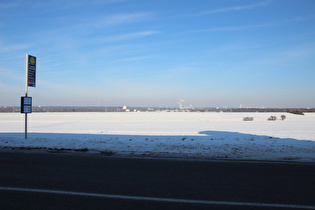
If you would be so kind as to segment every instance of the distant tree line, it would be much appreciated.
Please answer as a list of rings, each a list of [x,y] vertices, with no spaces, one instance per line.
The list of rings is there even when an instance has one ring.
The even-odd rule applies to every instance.
[[[303,115],[304,113],[315,112],[315,108],[298,108],[300,109],[292,108],[235,108],[206,108],[184,109],[180,110],[177,108],[173,108],[149,107],[151,108],[145,107],[128,107],[128,111],[132,112],[137,111],[145,112],[150,111],[164,111],[199,112],[287,112],[292,114],[296,114]],[[32,108],[32,112],[125,112],[122,106],[104,107],[98,106],[92,107],[94,106],[43,106],[39,107],[34,105]],[[0,106],[0,112],[20,112],[20,107],[14,106]]]

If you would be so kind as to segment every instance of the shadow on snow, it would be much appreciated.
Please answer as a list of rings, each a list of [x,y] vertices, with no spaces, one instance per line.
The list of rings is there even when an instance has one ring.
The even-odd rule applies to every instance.
[[[214,131],[208,130],[199,132],[198,135],[128,135],[106,134],[82,134],[60,133],[28,133],[28,139],[24,139],[24,133],[0,133],[0,149],[48,150],[57,151],[90,151],[99,152],[105,155],[121,154],[134,155],[177,155],[200,156],[214,158],[254,158],[261,159],[275,157],[290,160],[299,159],[305,157],[313,161],[315,160],[315,140],[301,140],[290,138],[279,138],[271,136],[263,135],[246,134],[237,132],[219,131]]]

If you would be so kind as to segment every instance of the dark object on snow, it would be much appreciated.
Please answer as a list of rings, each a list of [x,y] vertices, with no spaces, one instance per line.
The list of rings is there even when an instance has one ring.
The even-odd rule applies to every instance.
[[[278,118],[275,116],[270,116],[268,119],[268,121],[274,121]]]
[[[245,117],[244,116],[243,121],[253,121],[255,119],[252,117]]]
[[[281,119],[284,120],[286,119],[286,116],[285,115],[281,115]]]
[[[300,115],[304,115],[304,114],[301,110],[295,109],[293,110],[287,110],[288,113]]]

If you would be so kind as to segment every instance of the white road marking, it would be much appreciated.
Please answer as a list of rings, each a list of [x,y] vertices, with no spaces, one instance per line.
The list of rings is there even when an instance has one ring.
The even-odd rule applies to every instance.
[[[82,192],[68,191],[55,190],[43,189],[22,188],[14,187],[0,187],[0,191],[13,191],[24,192],[39,193],[56,194],[61,195],[84,196],[92,197],[107,198],[117,199],[134,200],[150,201],[161,202],[186,203],[197,204],[219,205],[242,206],[263,207],[284,208],[307,209],[315,209],[315,206],[302,205],[286,204],[281,204],[261,203],[241,202],[219,201],[200,200],[186,199],[167,198],[147,197],[139,196],[117,195],[107,194]]]

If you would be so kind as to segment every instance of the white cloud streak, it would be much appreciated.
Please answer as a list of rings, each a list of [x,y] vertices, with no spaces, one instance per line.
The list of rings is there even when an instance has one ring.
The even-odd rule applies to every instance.
[[[88,2],[85,0],[74,0],[76,1],[70,0],[54,0],[44,1],[38,0],[40,1],[36,1],[32,2],[32,7],[34,7],[38,9],[48,9],[51,11],[49,12],[54,11],[67,9],[71,9],[79,7],[86,6],[87,2],[90,5],[100,5],[113,4],[123,2],[127,0],[89,0]],[[16,6],[21,6],[21,3],[20,5],[14,4],[12,2],[12,6],[11,5],[10,3],[6,4],[11,7]],[[27,2],[26,0],[24,3],[29,4],[28,0]],[[1,7],[1,3],[0,5]]]
[[[255,25],[244,26],[230,27],[226,27],[214,28],[206,29],[196,30],[188,32],[189,33],[207,32],[216,32],[233,31],[238,31],[251,29],[256,28],[267,27],[275,25],[276,24],[259,24]]]
[[[138,57],[134,57],[119,59],[113,62],[129,62],[138,61],[145,60],[153,57],[151,56],[136,56]]]
[[[208,11],[196,14],[193,16],[199,16],[215,14],[219,13],[223,13],[232,11],[236,11],[247,10],[261,7],[265,7],[272,2],[270,1],[272,0],[268,0],[266,1],[265,1],[254,4],[239,6],[230,7],[218,9]]]
[[[16,81],[21,82],[25,81],[24,74],[19,74],[21,73],[15,70],[9,69],[8,69],[0,67],[0,79],[3,81],[7,80],[11,80],[12,82],[12,80]]]
[[[82,24],[79,24],[78,27],[89,28],[94,29],[98,29],[110,26],[123,24],[128,23],[136,22],[146,20],[153,14],[150,13],[129,13],[125,14],[118,14],[101,17],[93,18],[93,20],[87,20],[87,22]]]
[[[131,39],[144,37],[152,35],[159,33],[155,31],[143,31],[141,32],[130,33],[124,34],[113,36],[101,38],[94,40],[97,42],[107,42],[120,41],[127,40]]]
[[[29,43],[20,44],[6,45],[2,43],[0,43],[0,53],[6,53],[14,51],[24,50],[29,48],[29,47],[33,45]]]

